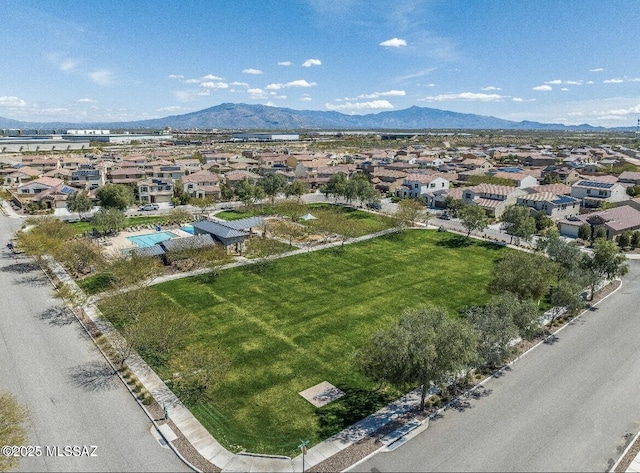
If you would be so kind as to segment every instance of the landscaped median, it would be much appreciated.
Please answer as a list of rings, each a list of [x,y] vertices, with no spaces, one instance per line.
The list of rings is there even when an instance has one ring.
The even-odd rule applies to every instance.
[[[294,455],[300,438],[309,439],[313,445],[380,408],[403,393],[390,389],[382,391],[354,367],[354,353],[365,345],[372,334],[396,320],[404,309],[427,304],[444,307],[453,315],[462,307],[486,303],[490,297],[486,289],[496,261],[508,249],[451,234],[432,231],[406,231],[351,245],[274,260],[265,265],[250,265],[223,271],[215,278],[203,276],[172,281],[152,287],[156,295],[154,305],[160,310],[170,309],[193,314],[196,326],[187,342],[225,351],[230,361],[230,369],[210,399],[188,403],[193,413],[215,438],[232,451]],[[298,393],[326,380],[347,394],[324,407],[316,408]],[[148,360],[164,380],[172,375],[167,365]]]

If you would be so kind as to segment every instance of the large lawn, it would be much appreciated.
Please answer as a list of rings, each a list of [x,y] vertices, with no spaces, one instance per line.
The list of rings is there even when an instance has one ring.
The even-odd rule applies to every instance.
[[[232,360],[231,373],[223,380],[213,402],[191,406],[193,412],[221,443],[234,450],[295,455],[300,439],[310,439],[313,445],[340,428],[340,418],[348,413],[362,415],[386,400],[371,395],[366,403],[361,393],[317,410],[297,393],[325,380],[348,392],[376,388],[353,368],[353,353],[362,347],[372,333],[391,324],[404,309],[426,304],[445,306],[454,316],[459,307],[488,301],[486,287],[491,277],[494,263],[506,249],[451,234],[432,231],[408,231],[333,250],[319,251],[273,261],[267,266],[250,266],[223,271],[215,280],[205,277],[175,280],[154,287],[168,304],[179,304],[196,315],[199,321],[197,340],[225,348]],[[331,412],[341,406],[344,410],[328,426],[323,423]],[[169,375],[157,366],[162,377]]]

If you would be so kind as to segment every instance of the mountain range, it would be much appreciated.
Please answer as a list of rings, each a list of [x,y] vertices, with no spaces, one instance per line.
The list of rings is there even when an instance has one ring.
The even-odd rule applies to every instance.
[[[491,116],[461,113],[431,108],[414,106],[407,109],[360,115],[349,115],[333,111],[296,110],[262,105],[237,103],[225,103],[210,108],[185,114],[147,120],[125,122],[77,123],[54,122],[46,123],[23,122],[0,117],[0,128],[43,129],[87,128],[112,129],[164,129],[169,127],[175,129],[269,130],[401,130],[456,129],[553,130],[596,131],[634,131],[634,127],[613,128],[595,127],[587,124],[577,125],[552,124],[529,121],[514,122]]]

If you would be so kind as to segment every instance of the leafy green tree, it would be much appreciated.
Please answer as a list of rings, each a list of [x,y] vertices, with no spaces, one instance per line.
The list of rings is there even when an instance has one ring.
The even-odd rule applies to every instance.
[[[535,219],[531,217],[529,208],[515,205],[512,205],[507,207],[501,218],[503,230],[507,232],[511,237],[511,243],[514,237],[529,242],[536,231],[536,224]]]
[[[279,214],[287,216],[295,223],[298,219],[298,218],[305,214],[307,209],[306,205],[298,200],[286,200],[278,202],[275,206],[275,211]]]
[[[424,222],[426,223],[431,216],[425,209],[424,201],[418,198],[409,198],[401,200],[398,204],[397,209],[394,215],[398,228],[402,229],[413,226],[418,222]]]
[[[373,336],[365,348],[360,351],[356,358],[360,368],[366,375],[380,382],[387,382],[400,388],[419,385],[421,393],[420,408],[424,409],[426,395],[432,385],[444,390],[449,383],[463,371],[468,369],[477,359],[477,335],[466,321],[450,317],[442,308],[421,308],[405,312],[397,323]]]
[[[578,238],[579,238],[586,241],[590,240],[591,236],[591,227],[589,224],[585,223],[578,228]]]
[[[620,248],[624,250],[625,249],[630,246],[631,238],[631,233],[630,231],[626,231],[619,235],[618,240],[618,244]]]
[[[273,205],[277,196],[277,195],[284,191],[287,184],[286,179],[280,174],[271,172],[264,175],[260,181],[259,186],[263,189],[265,194],[270,200]]]
[[[72,194],[68,196],[66,203],[66,209],[70,212],[78,213],[78,217],[82,220],[82,214],[90,211],[93,207],[93,202],[89,197],[87,191],[77,191]]]
[[[340,172],[331,176],[328,182],[324,191],[328,195],[333,195],[336,200],[340,197],[345,197],[348,179],[346,173]]]
[[[640,231],[634,231],[632,234],[630,244],[633,249],[634,249],[640,246]]]
[[[554,221],[543,212],[539,212],[534,213],[534,218],[535,222],[536,232],[541,232],[546,229],[555,227]]]
[[[594,236],[594,240],[601,239],[605,239],[607,238],[607,234],[606,229],[602,226],[597,226],[595,229]]]
[[[55,255],[65,243],[73,238],[75,233],[71,226],[54,217],[36,217],[27,220],[27,229],[20,231],[16,234],[17,245],[25,252],[40,261],[43,256],[47,255]]]
[[[129,186],[120,184],[107,184],[97,189],[96,194],[99,205],[105,209],[116,209],[124,211],[134,203],[134,195],[133,191]]]
[[[287,198],[294,196],[299,200],[308,190],[307,186],[303,181],[295,180],[289,184],[284,187],[284,193]]]
[[[455,217],[457,217],[460,210],[467,204],[461,199],[455,199],[448,195],[445,199],[445,208],[449,213]]]
[[[605,279],[611,279],[623,276],[628,273],[629,267],[626,261],[626,257],[619,249],[613,241],[602,239],[596,239],[593,246],[593,255],[583,254],[583,264],[590,277],[591,285],[591,298],[593,298],[597,285]]]
[[[55,253],[54,257],[73,274],[77,276],[81,276],[91,273],[104,267],[106,260],[101,247],[94,240],[78,240],[74,239],[67,242],[59,247]]]
[[[500,294],[506,291],[513,293],[520,299],[527,299],[540,300],[549,290],[553,282],[556,278],[557,264],[544,256],[518,251],[508,251],[496,265],[493,279],[489,285],[490,291],[496,294]]]
[[[200,209],[200,214],[205,215],[209,210],[215,206],[215,200],[211,197],[207,197],[205,198],[190,198],[189,204],[194,206]]]
[[[556,318],[564,308],[570,315],[576,312],[584,306],[584,301],[581,294],[583,286],[576,282],[570,279],[562,279],[551,290],[550,301],[553,306],[552,317],[549,323],[551,326]]]
[[[96,229],[101,232],[118,232],[127,226],[127,218],[124,212],[116,208],[105,208],[103,207],[92,216],[92,223]]]
[[[640,195],[640,184],[638,185],[631,186],[626,189],[627,194],[630,196],[635,198],[636,197]]]
[[[461,220],[462,225],[467,229],[467,237],[468,239],[472,231],[481,231],[488,227],[489,220],[483,208],[477,205],[468,204],[464,206],[458,211],[458,215]]]
[[[27,422],[29,417],[29,413],[27,409],[19,403],[14,395],[8,392],[0,391],[0,445],[18,446],[27,444]],[[20,458],[19,456],[4,455],[0,454],[0,471],[7,471],[15,469],[18,465]]]

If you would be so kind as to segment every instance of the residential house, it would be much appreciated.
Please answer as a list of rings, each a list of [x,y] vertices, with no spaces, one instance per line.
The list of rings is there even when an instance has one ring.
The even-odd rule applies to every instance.
[[[490,184],[478,184],[480,185],[464,188],[462,191],[462,199],[465,203],[478,205],[482,207],[487,213],[491,217],[499,218],[509,205],[515,205],[518,197],[527,194],[525,190],[515,187]]]
[[[618,177],[618,182],[621,183],[630,184],[634,186],[640,184],[640,172],[632,171],[623,171]]]
[[[90,158],[82,156],[71,155],[69,156],[64,156],[59,164],[61,168],[73,170],[78,169],[81,165],[90,163]]]
[[[43,174],[41,170],[33,168],[29,166],[23,166],[19,168],[9,168],[11,171],[5,174],[4,181],[4,185],[12,187],[17,187],[21,185],[26,182],[31,181],[38,178]]]
[[[224,174],[225,181],[230,185],[246,180],[255,185],[261,177],[261,176],[255,173],[247,171],[239,170],[237,171],[229,171]]]
[[[22,156],[21,160],[22,164],[41,171],[43,173],[60,167],[60,159],[40,156]]]
[[[109,173],[108,179],[110,183],[117,184],[137,184],[138,182],[147,178],[147,174],[145,169],[137,167],[131,166],[125,166],[114,169],[111,169]]]
[[[599,207],[603,201],[613,203],[630,199],[626,193],[626,189],[621,185],[616,183],[603,182],[592,180],[587,180],[583,179],[575,183],[572,187],[571,196],[582,200],[583,207]]]
[[[137,182],[138,198],[141,203],[160,203],[171,202],[174,193],[173,190],[174,188],[172,179],[158,179],[154,178],[152,179],[148,179]]]
[[[544,213],[555,221],[569,217],[579,215],[581,204],[580,200],[575,198],[564,195],[558,195],[552,192],[536,192],[517,197],[516,205],[527,207],[538,212]]]
[[[591,235],[594,236],[598,227],[604,228],[608,239],[613,239],[618,235],[626,231],[634,231],[640,229],[640,211],[629,205],[622,205],[622,206],[569,218],[558,221],[559,233],[564,236],[577,238],[579,229],[582,225],[587,224],[591,227]]]
[[[538,180],[534,177],[526,173],[512,172],[496,171],[498,172],[490,172],[490,175],[497,178],[504,179],[508,179],[514,181],[516,187],[521,188],[525,188],[535,186],[538,184]]]
[[[31,197],[51,188],[65,184],[61,179],[52,178],[48,177],[41,177],[41,178],[31,181],[21,185],[17,189],[17,194],[21,197]]]
[[[542,170],[541,175],[542,181],[551,183],[558,182],[570,185],[581,179],[579,172],[575,168],[568,166],[548,166]]]
[[[106,181],[105,177],[104,168],[93,164],[84,164],[77,169],[72,171],[69,180],[70,185],[80,189],[93,190],[104,185]]]
[[[154,166],[152,169],[152,177],[155,179],[174,180],[178,180],[182,178],[185,173],[184,168],[176,164],[166,165]]]
[[[209,171],[201,170],[190,174],[183,177],[182,181],[183,191],[192,197],[199,198],[203,198],[212,197],[216,199],[220,198],[219,176],[215,173]]]
[[[541,167],[554,166],[556,162],[556,157],[552,155],[547,155],[538,154],[534,155],[529,155],[524,158],[522,162],[525,166],[534,167]]]
[[[414,173],[408,175],[404,178],[402,186],[398,187],[395,192],[398,197],[408,198],[423,197],[436,191],[449,188],[449,181],[437,174],[422,174]]]

